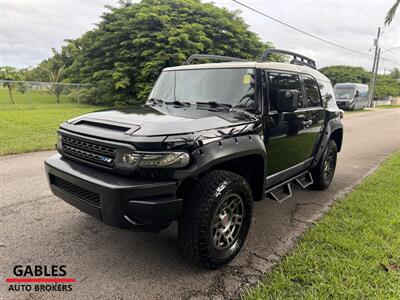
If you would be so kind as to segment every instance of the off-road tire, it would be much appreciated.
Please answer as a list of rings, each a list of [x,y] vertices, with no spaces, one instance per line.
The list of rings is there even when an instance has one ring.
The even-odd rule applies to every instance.
[[[323,190],[328,188],[333,178],[336,166],[337,158],[337,148],[336,144],[334,140],[330,139],[316,167],[310,170],[314,181],[311,187],[317,190]],[[326,164],[328,163],[330,164],[329,168],[330,168],[329,174],[327,174],[326,169]],[[329,162],[326,161],[329,160]]]
[[[244,243],[250,227],[252,215],[252,193],[249,185],[245,178],[237,174],[231,172],[218,170],[209,172],[200,177],[194,185],[190,192],[184,197],[183,213],[178,226],[179,244],[180,250],[184,257],[190,260],[196,264],[211,269],[215,269],[229,262],[238,254]],[[224,250],[218,249],[215,245],[213,224],[218,213],[226,200],[233,195],[237,195],[241,198],[243,205],[243,217],[241,225],[237,232],[236,238],[231,243],[231,247],[228,242]]]

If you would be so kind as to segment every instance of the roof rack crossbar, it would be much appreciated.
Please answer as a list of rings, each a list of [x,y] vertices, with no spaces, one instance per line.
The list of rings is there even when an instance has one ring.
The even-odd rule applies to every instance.
[[[202,54],[193,54],[195,55],[191,55],[185,62],[184,65],[189,65],[193,60],[201,58],[208,59],[220,60],[227,61],[248,61],[244,59],[227,56],[216,55]]]
[[[316,69],[316,62],[313,60],[303,55],[293,52],[285,50],[277,49],[268,49],[264,51],[264,52],[261,59],[264,61],[268,61],[271,54],[278,54],[289,55],[293,57],[293,58],[290,62],[291,64],[304,65]]]

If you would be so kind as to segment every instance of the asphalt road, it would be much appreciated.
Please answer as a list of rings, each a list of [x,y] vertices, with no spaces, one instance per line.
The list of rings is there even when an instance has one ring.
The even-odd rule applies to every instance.
[[[335,178],[330,188],[322,192],[294,189],[295,197],[281,204],[267,199],[255,204],[253,224],[246,244],[241,254],[228,266],[216,271],[209,271],[194,267],[180,257],[177,247],[176,224],[159,233],[138,233],[111,228],[88,216],[53,196],[49,191],[44,174],[43,161],[52,151],[0,157],[0,298],[8,299],[19,298],[59,298],[92,299],[96,298],[119,299],[175,299],[179,298],[208,299],[226,299],[237,298],[241,289],[257,282],[293,246],[300,235],[327,210],[334,200],[347,192],[391,153],[400,149],[400,109],[394,109],[346,115],[343,121],[345,126],[344,145],[339,157]],[[12,277],[13,265],[66,265],[68,276],[77,279],[70,292],[9,292],[5,278]]]

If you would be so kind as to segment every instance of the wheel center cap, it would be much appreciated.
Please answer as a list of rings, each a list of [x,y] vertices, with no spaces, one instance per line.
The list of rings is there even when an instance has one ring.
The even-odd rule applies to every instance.
[[[228,215],[225,215],[222,219],[222,224],[224,227],[229,223],[229,219]]]

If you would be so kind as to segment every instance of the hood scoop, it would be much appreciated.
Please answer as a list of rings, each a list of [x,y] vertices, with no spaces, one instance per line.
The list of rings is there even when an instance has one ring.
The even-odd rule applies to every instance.
[[[121,132],[125,134],[131,134],[141,128],[139,127],[141,126],[122,123],[105,120],[93,120],[86,118],[82,119],[80,119],[73,123],[76,127],[77,126],[82,129],[86,129],[90,131],[93,130],[99,129],[107,131],[117,132]]]

